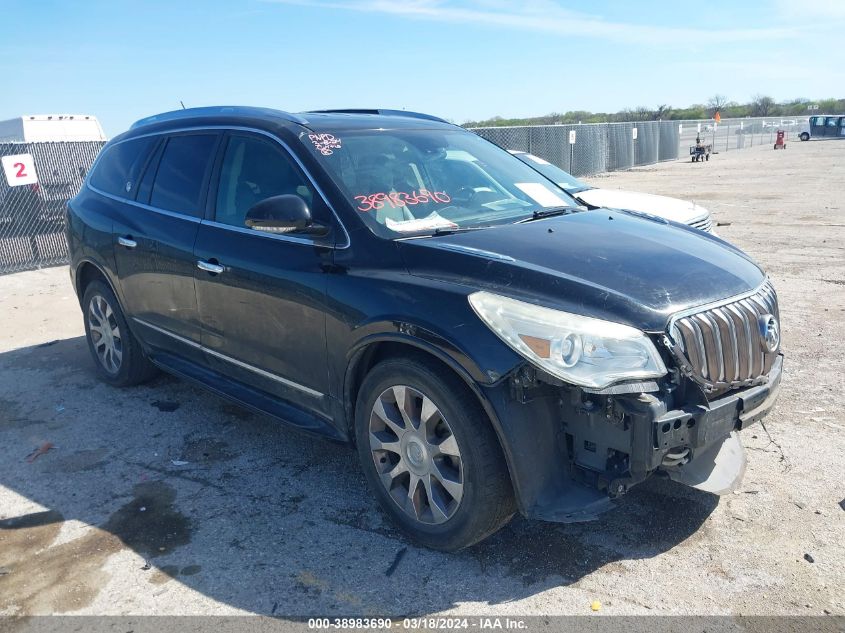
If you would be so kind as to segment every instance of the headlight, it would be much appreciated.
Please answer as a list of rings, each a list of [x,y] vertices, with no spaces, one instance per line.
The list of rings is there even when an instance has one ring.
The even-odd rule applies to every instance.
[[[600,389],[622,379],[640,379],[661,377],[666,373],[666,368],[653,343],[642,331],[626,325],[556,310],[481,291],[469,296],[470,305],[485,324],[507,344],[521,355],[550,374],[571,384]]]

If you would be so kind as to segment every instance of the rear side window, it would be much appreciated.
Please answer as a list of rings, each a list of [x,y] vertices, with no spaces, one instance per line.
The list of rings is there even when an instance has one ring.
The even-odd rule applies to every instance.
[[[90,178],[90,184],[94,187],[107,193],[125,198],[133,198],[137,184],[137,180],[144,165],[147,156],[156,139],[151,137],[146,137],[122,142],[106,148]]]
[[[213,155],[217,138],[217,134],[193,134],[172,137],[168,140],[157,169],[149,204],[157,208],[199,217],[202,215],[201,206],[204,183]]]

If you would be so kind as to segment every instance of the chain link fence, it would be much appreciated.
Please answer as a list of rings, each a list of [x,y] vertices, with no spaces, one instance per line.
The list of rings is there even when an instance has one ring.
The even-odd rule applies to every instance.
[[[65,205],[79,190],[87,173],[105,142],[86,142],[0,143],[0,157],[5,158],[0,180],[0,274],[15,272],[68,263],[68,252],[65,231]],[[10,186],[19,176],[26,184]],[[29,175],[30,163],[34,167],[35,183]]]
[[[622,170],[667,160],[683,159],[689,156],[689,147],[695,144],[698,135],[704,144],[710,144],[714,153],[725,152],[763,144],[774,144],[777,130],[785,130],[788,140],[797,141],[802,127],[807,121],[800,119],[757,118],[753,119],[724,119],[718,124],[711,120],[677,121],[650,121],[611,123],[469,128],[474,132],[506,149],[530,152],[558,166],[576,176],[584,176],[610,171]]]

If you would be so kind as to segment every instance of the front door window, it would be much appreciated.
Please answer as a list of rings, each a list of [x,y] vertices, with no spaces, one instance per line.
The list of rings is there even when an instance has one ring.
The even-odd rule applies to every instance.
[[[287,194],[300,196],[313,211],[314,194],[308,180],[277,144],[250,136],[232,136],[228,142],[221,169],[216,206],[216,222],[244,228],[246,212],[256,204],[269,197]]]

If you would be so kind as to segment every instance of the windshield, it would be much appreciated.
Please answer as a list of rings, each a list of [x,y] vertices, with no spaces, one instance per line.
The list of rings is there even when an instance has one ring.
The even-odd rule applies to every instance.
[[[570,193],[575,193],[586,190],[591,188],[591,187],[555,165],[541,158],[529,153],[521,152],[511,152],[519,159],[551,180]]]
[[[562,208],[576,208],[578,203],[545,178],[503,150],[468,131],[448,130],[357,130],[334,134],[302,134],[303,143],[312,151],[360,214],[363,221],[377,234],[390,238],[441,231],[472,229],[519,221],[532,217],[535,213]]]

